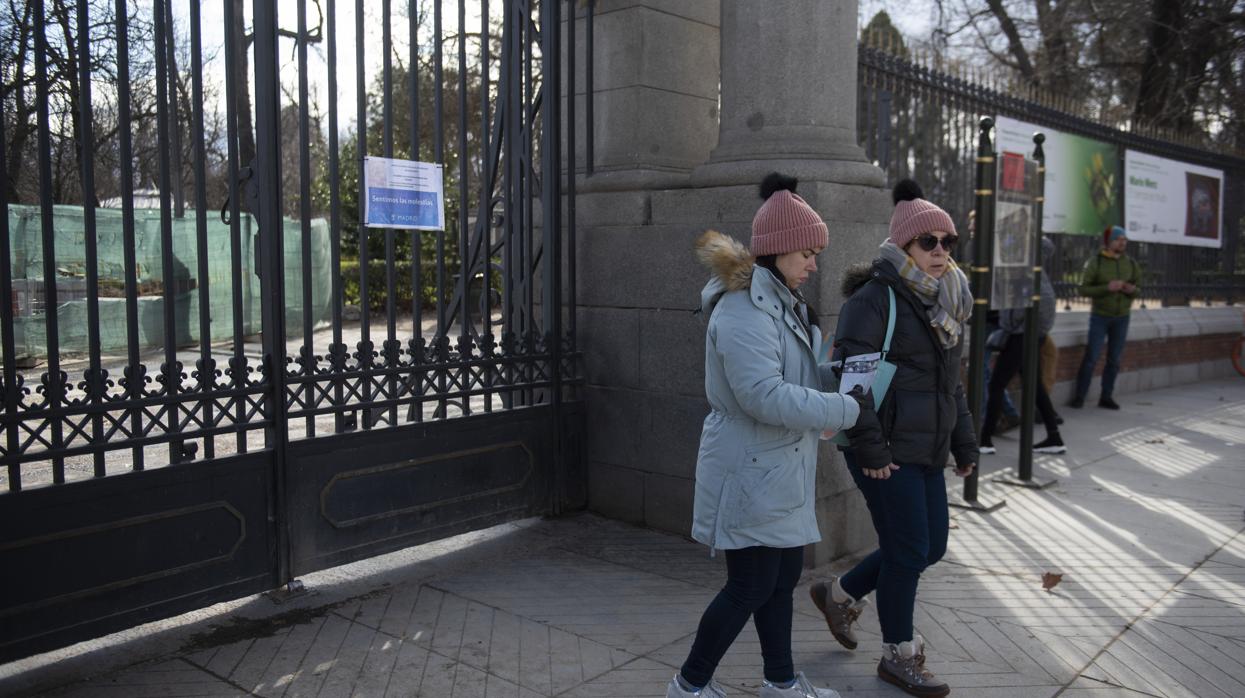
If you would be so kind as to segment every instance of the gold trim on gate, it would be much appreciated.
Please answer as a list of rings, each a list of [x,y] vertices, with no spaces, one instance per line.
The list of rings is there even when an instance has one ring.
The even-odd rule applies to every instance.
[[[976,189],[973,193],[977,196],[993,196],[993,189]]]
[[[1040,203],[1044,202],[1044,196],[1036,196],[1038,197],[1034,197],[1034,201]]]
[[[970,267],[970,271],[976,273],[984,273],[989,272],[991,268],[988,266],[974,266]]]
[[[985,299],[975,299],[975,304],[981,305],[985,305],[989,302]]]
[[[987,164],[995,162],[995,158],[992,156],[978,156],[975,158],[975,162],[980,163]]]

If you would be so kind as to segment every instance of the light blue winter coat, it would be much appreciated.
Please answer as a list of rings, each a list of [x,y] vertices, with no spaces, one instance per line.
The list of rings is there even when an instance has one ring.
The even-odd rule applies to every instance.
[[[820,541],[814,508],[818,437],[823,430],[840,430],[854,426],[860,409],[854,399],[821,391],[816,357],[820,355],[821,332],[814,325],[811,339],[802,319],[804,306],[768,270],[753,265],[751,256],[738,242],[712,230],[697,242],[697,255],[716,273],[702,292],[702,311],[708,319],[705,361],[705,387],[711,411],[704,421],[697,463],[692,534],[696,540],[718,549],[735,549],[753,546],[794,547]]]

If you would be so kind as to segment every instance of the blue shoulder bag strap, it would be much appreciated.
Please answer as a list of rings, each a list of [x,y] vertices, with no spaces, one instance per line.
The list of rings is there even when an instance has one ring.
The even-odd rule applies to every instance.
[[[881,359],[885,360],[889,351],[895,326],[896,306],[894,290],[889,286],[887,287],[888,293],[889,307],[887,328],[881,352]]]
[[[894,290],[888,286],[888,298],[889,302],[887,328],[877,368],[870,391],[874,399],[875,406],[880,407],[887,393],[891,382],[897,370],[897,366],[887,360],[896,321],[896,308]]]

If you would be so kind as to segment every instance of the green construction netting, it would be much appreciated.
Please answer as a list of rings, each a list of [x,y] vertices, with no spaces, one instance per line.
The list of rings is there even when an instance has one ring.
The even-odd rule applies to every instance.
[[[206,278],[199,273],[196,211],[187,210],[185,217],[172,219],[174,334],[178,346],[197,344],[200,333],[200,286],[207,286],[212,341],[232,339],[234,331],[231,231],[213,211],[206,220],[207,260]],[[38,207],[10,205],[8,218],[14,298],[16,356],[43,357],[47,352],[42,216]],[[88,351],[84,208],[72,206],[54,206],[52,220],[56,272],[58,336],[60,354],[84,353]],[[312,303],[304,309],[302,261],[303,224],[298,220],[284,220],[285,317],[288,335],[300,334],[305,311],[317,325],[327,320],[331,307],[331,254],[328,224],[323,218],[309,221]],[[124,240],[121,210],[96,208],[97,265],[100,291],[99,307],[101,350],[105,353],[122,353],[126,350],[127,316],[124,294]],[[164,276],[160,210],[142,209],[134,211],[134,238],[138,287],[137,320],[140,349],[164,346]],[[243,335],[257,335],[261,329],[260,290],[256,255],[257,227],[253,218],[244,214],[240,221],[241,326]]]

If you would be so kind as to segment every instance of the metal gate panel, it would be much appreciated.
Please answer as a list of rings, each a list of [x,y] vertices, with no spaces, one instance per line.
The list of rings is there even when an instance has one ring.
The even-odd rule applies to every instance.
[[[46,488],[25,492],[0,506],[0,554],[5,564],[0,580],[0,662],[275,587],[272,529],[268,499],[272,487],[270,458],[265,454],[235,456],[215,462],[125,474],[58,488]]]
[[[290,3],[223,2],[211,17],[200,3],[172,0],[133,4],[77,0],[74,56],[48,30],[43,0],[27,0],[34,19],[25,66],[28,113],[0,101],[0,135],[29,132],[30,167],[12,168],[0,152],[0,662],[289,583],[296,575],[524,516],[552,513],[583,502],[581,380],[574,322],[574,177],[565,177],[562,146],[573,163],[575,136],[563,133],[562,107],[574,125],[574,101],[564,102],[561,59],[575,55],[573,23],[563,45],[563,2],[522,0],[441,2],[408,4],[404,47],[393,38],[394,3]],[[442,162],[447,171],[447,229],[428,233],[367,228],[347,214],[365,155]],[[355,58],[355,95],[338,94],[338,36]],[[223,23],[224,45],[204,46],[203,21]],[[115,123],[100,123],[90,90],[115,109]],[[327,78],[327,114],[315,109],[310,89]],[[408,56],[400,104],[395,56]],[[345,144],[351,111],[359,127]],[[9,221],[34,226],[19,236]],[[205,116],[223,117],[211,134]],[[412,293],[398,301],[405,278]]]
[[[293,573],[299,575],[460,533],[548,511],[548,474],[554,456],[548,424],[553,415],[550,407],[539,407],[510,414],[482,415],[469,418],[321,438],[292,444],[289,453]]]

